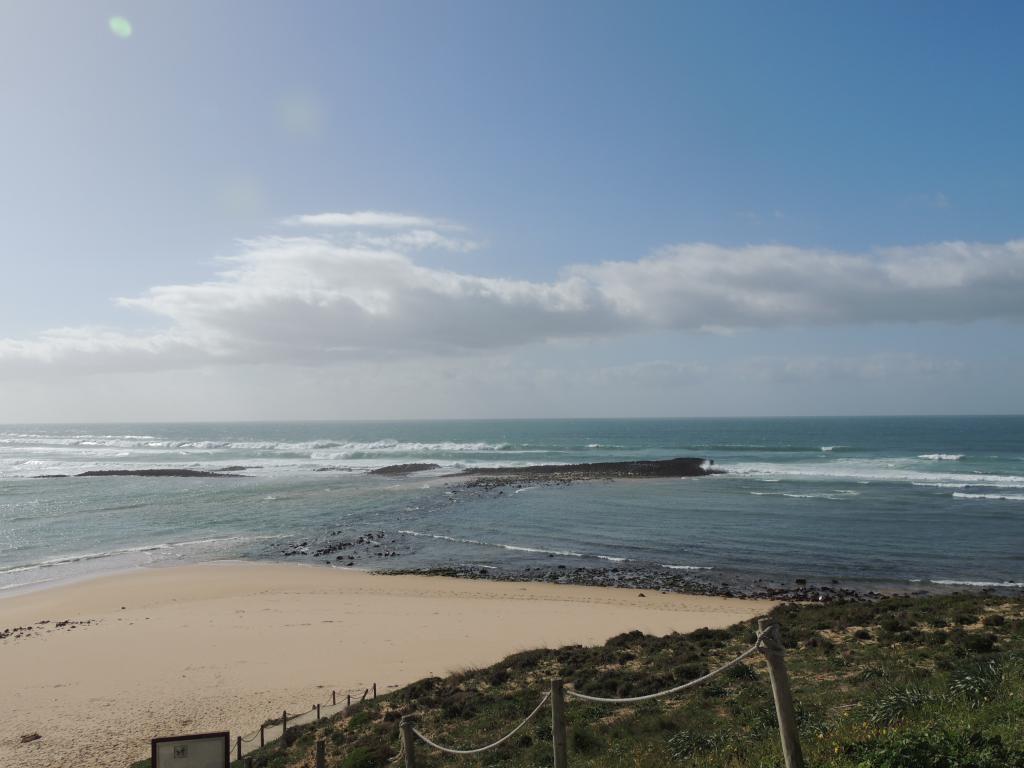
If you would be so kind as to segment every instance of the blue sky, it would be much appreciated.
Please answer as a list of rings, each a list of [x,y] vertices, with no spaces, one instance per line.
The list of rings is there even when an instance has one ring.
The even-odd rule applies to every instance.
[[[1024,312],[1024,107],[1019,36],[1024,10],[1018,3],[529,3],[11,2],[0,11],[0,85],[6,113],[0,124],[0,260],[0,420],[865,413],[1020,412],[1024,367],[1020,320]],[[119,38],[108,24],[117,15],[131,22],[132,35]]]

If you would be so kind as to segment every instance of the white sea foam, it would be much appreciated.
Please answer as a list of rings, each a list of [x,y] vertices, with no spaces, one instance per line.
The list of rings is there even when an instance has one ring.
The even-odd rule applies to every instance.
[[[983,587],[1023,588],[1024,588],[1024,582],[1012,582],[1006,581],[1000,582],[973,580],[959,580],[937,579],[931,579],[931,583],[943,585]]]
[[[975,494],[958,492],[954,492],[952,496],[959,499],[990,500],[1024,501],[1024,494],[1008,494],[986,493],[979,493]]]
[[[964,454],[955,454],[934,453],[930,454],[926,454],[918,455],[917,458],[926,460],[939,461],[958,461],[963,458]]]
[[[400,533],[417,537],[422,537],[459,543],[496,548],[513,551],[583,558],[589,557],[614,562],[631,562],[629,558],[611,555],[595,554],[589,554],[565,550],[553,550],[508,544],[488,542],[478,540],[410,530],[399,530]]]
[[[185,450],[262,451],[296,453],[334,449],[348,453],[496,452],[507,452],[516,448],[508,443],[440,441],[436,442],[419,442],[384,439],[369,441],[322,439],[307,441],[270,441],[180,440],[138,435],[83,435],[69,436],[9,434],[0,438],[0,444],[26,448],[45,449],[117,448],[122,449]],[[525,452],[534,452],[521,445]]]
[[[11,574],[37,570],[81,562],[134,554],[170,550],[190,546],[197,546],[216,545],[234,542],[264,540],[278,537],[270,536],[230,536],[226,537],[215,537],[177,542],[150,544],[114,549],[105,551],[71,554],[60,557],[0,569],[0,574]]]
[[[708,566],[679,565],[675,564],[667,564],[661,563],[660,566],[668,569],[677,570],[697,571],[700,570],[711,570],[712,568]]]
[[[574,551],[551,550],[488,542],[477,540],[409,530],[398,530],[399,533],[418,537],[422,537],[480,546],[499,548],[512,551],[520,551],[533,553],[577,557],[585,557],[586,555]]]
[[[589,554],[564,550],[555,550],[489,542],[478,540],[404,529],[397,531],[402,534],[471,545],[498,548],[513,551],[583,558],[590,557],[616,563],[635,562],[632,558],[601,554]],[[711,570],[706,566],[701,566],[666,564],[659,564],[663,567],[678,570]]]
[[[768,479],[829,481],[842,480],[862,482],[948,483],[977,485],[1003,489],[1024,489],[1024,476],[981,473],[929,472],[914,468],[914,460],[862,459],[837,459],[825,462],[805,463],[773,463],[761,462],[739,463],[722,467],[731,475],[749,477],[760,480]]]
[[[855,491],[839,491],[819,493],[772,492],[758,491],[751,491],[749,495],[762,496],[775,496],[798,499],[813,499],[838,501],[850,498],[859,494]]]

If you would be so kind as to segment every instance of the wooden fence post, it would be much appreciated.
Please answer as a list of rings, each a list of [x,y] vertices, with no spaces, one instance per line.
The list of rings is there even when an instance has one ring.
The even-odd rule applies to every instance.
[[[553,768],[567,768],[566,729],[564,706],[563,681],[559,679],[551,679],[551,686],[552,734],[553,756]]]
[[[400,722],[401,740],[402,747],[405,757],[405,764],[406,768],[416,768],[415,741],[416,738],[413,732],[413,721],[407,717],[403,717]]]
[[[288,715],[285,709],[282,716],[282,733],[281,737],[282,747],[287,748],[286,737],[287,723]]]
[[[319,739],[316,743],[315,764],[315,768],[326,768],[326,761],[325,748],[326,750],[325,740]]]
[[[264,725],[260,725],[260,746],[261,748],[265,746],[265,744]]]
[[[316,704],[316,720],[318,721],[321,717],[321,706],[318,702],[318,704]]]
[[[242,739],[241,735],[236,737],[237,755],[237,760],[241,761],[242,757]]]
[[[332,706],[337,704],[336,703],[336,691],[332,690]]]
[[[789,679],[784,660],[784,648],[782,643],[778,625],[768,619],[760,619],[758,623],[759,634],[764,633],[761,650],[767,661],[775,705],[783,755],[786,768],[803,768],[804,763],[798,736],[794,706]]]
[[[351,706],[351,694],[347,694],[347,700],[346,709],[350,708]]]
[[[373,698],[376,699],[377,697],[377,685],[374,681],[372,688],[373,692]]]

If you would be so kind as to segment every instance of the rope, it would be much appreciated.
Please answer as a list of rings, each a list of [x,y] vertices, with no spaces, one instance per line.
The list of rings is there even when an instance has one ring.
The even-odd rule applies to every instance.
[[[761,641],[771,628],[757,636],[754,644],[748,649],[735,658],[703,676],[676,687],[656,693],[634,697],[620,698],[606,698],[586,695],[568,688],[564,691],[567,696],[588,702],[614,704],[633,703],[656,699],[665,696],[671,695],[696,686],[708,680],[741,662],[750,655],[759,650]]]
[[[540,710],[547,702],[550,697],[550,693],[545,693],[540,702],[528,716],[511,731],[494,742],[485,746],[473,749],[457,749],[444,747],[430,740],[414,727],[412,729],[413,733],[428,745],[443,752],[452,754],[466,755],[480,753],[492,749],[496,747],[510,738],[529,722]]]
[[[398,753],[394,757],[387,761],[388,764],[396,762],[401,758],[404,753],[404,743],[400,743],[400,748]]]

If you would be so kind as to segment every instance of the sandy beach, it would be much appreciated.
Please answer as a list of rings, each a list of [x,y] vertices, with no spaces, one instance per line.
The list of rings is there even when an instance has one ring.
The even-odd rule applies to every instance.
[[[248,732],[284,709],[298,712],[330,699],[330,690],[363,689],[376,683],[381,693],[430,675],[492,663],[513,652],[534,647],[600,643],[618,633],[635,629],[657,634],[726,625],[764,613],[772,602],[662,594],[606,588],[474,581],[425,576],[379,576],[359,571],[277,564],[224,563],[139,570],[0,599],[0,630],[27,627],[0,640],[0,678],[3,682],[4,717],[0,718],[0,766],[124,766],[147,755],[151,736],[228,729],[234,734]],[[32,732],[43,738],[22,745],[19,737]]]

